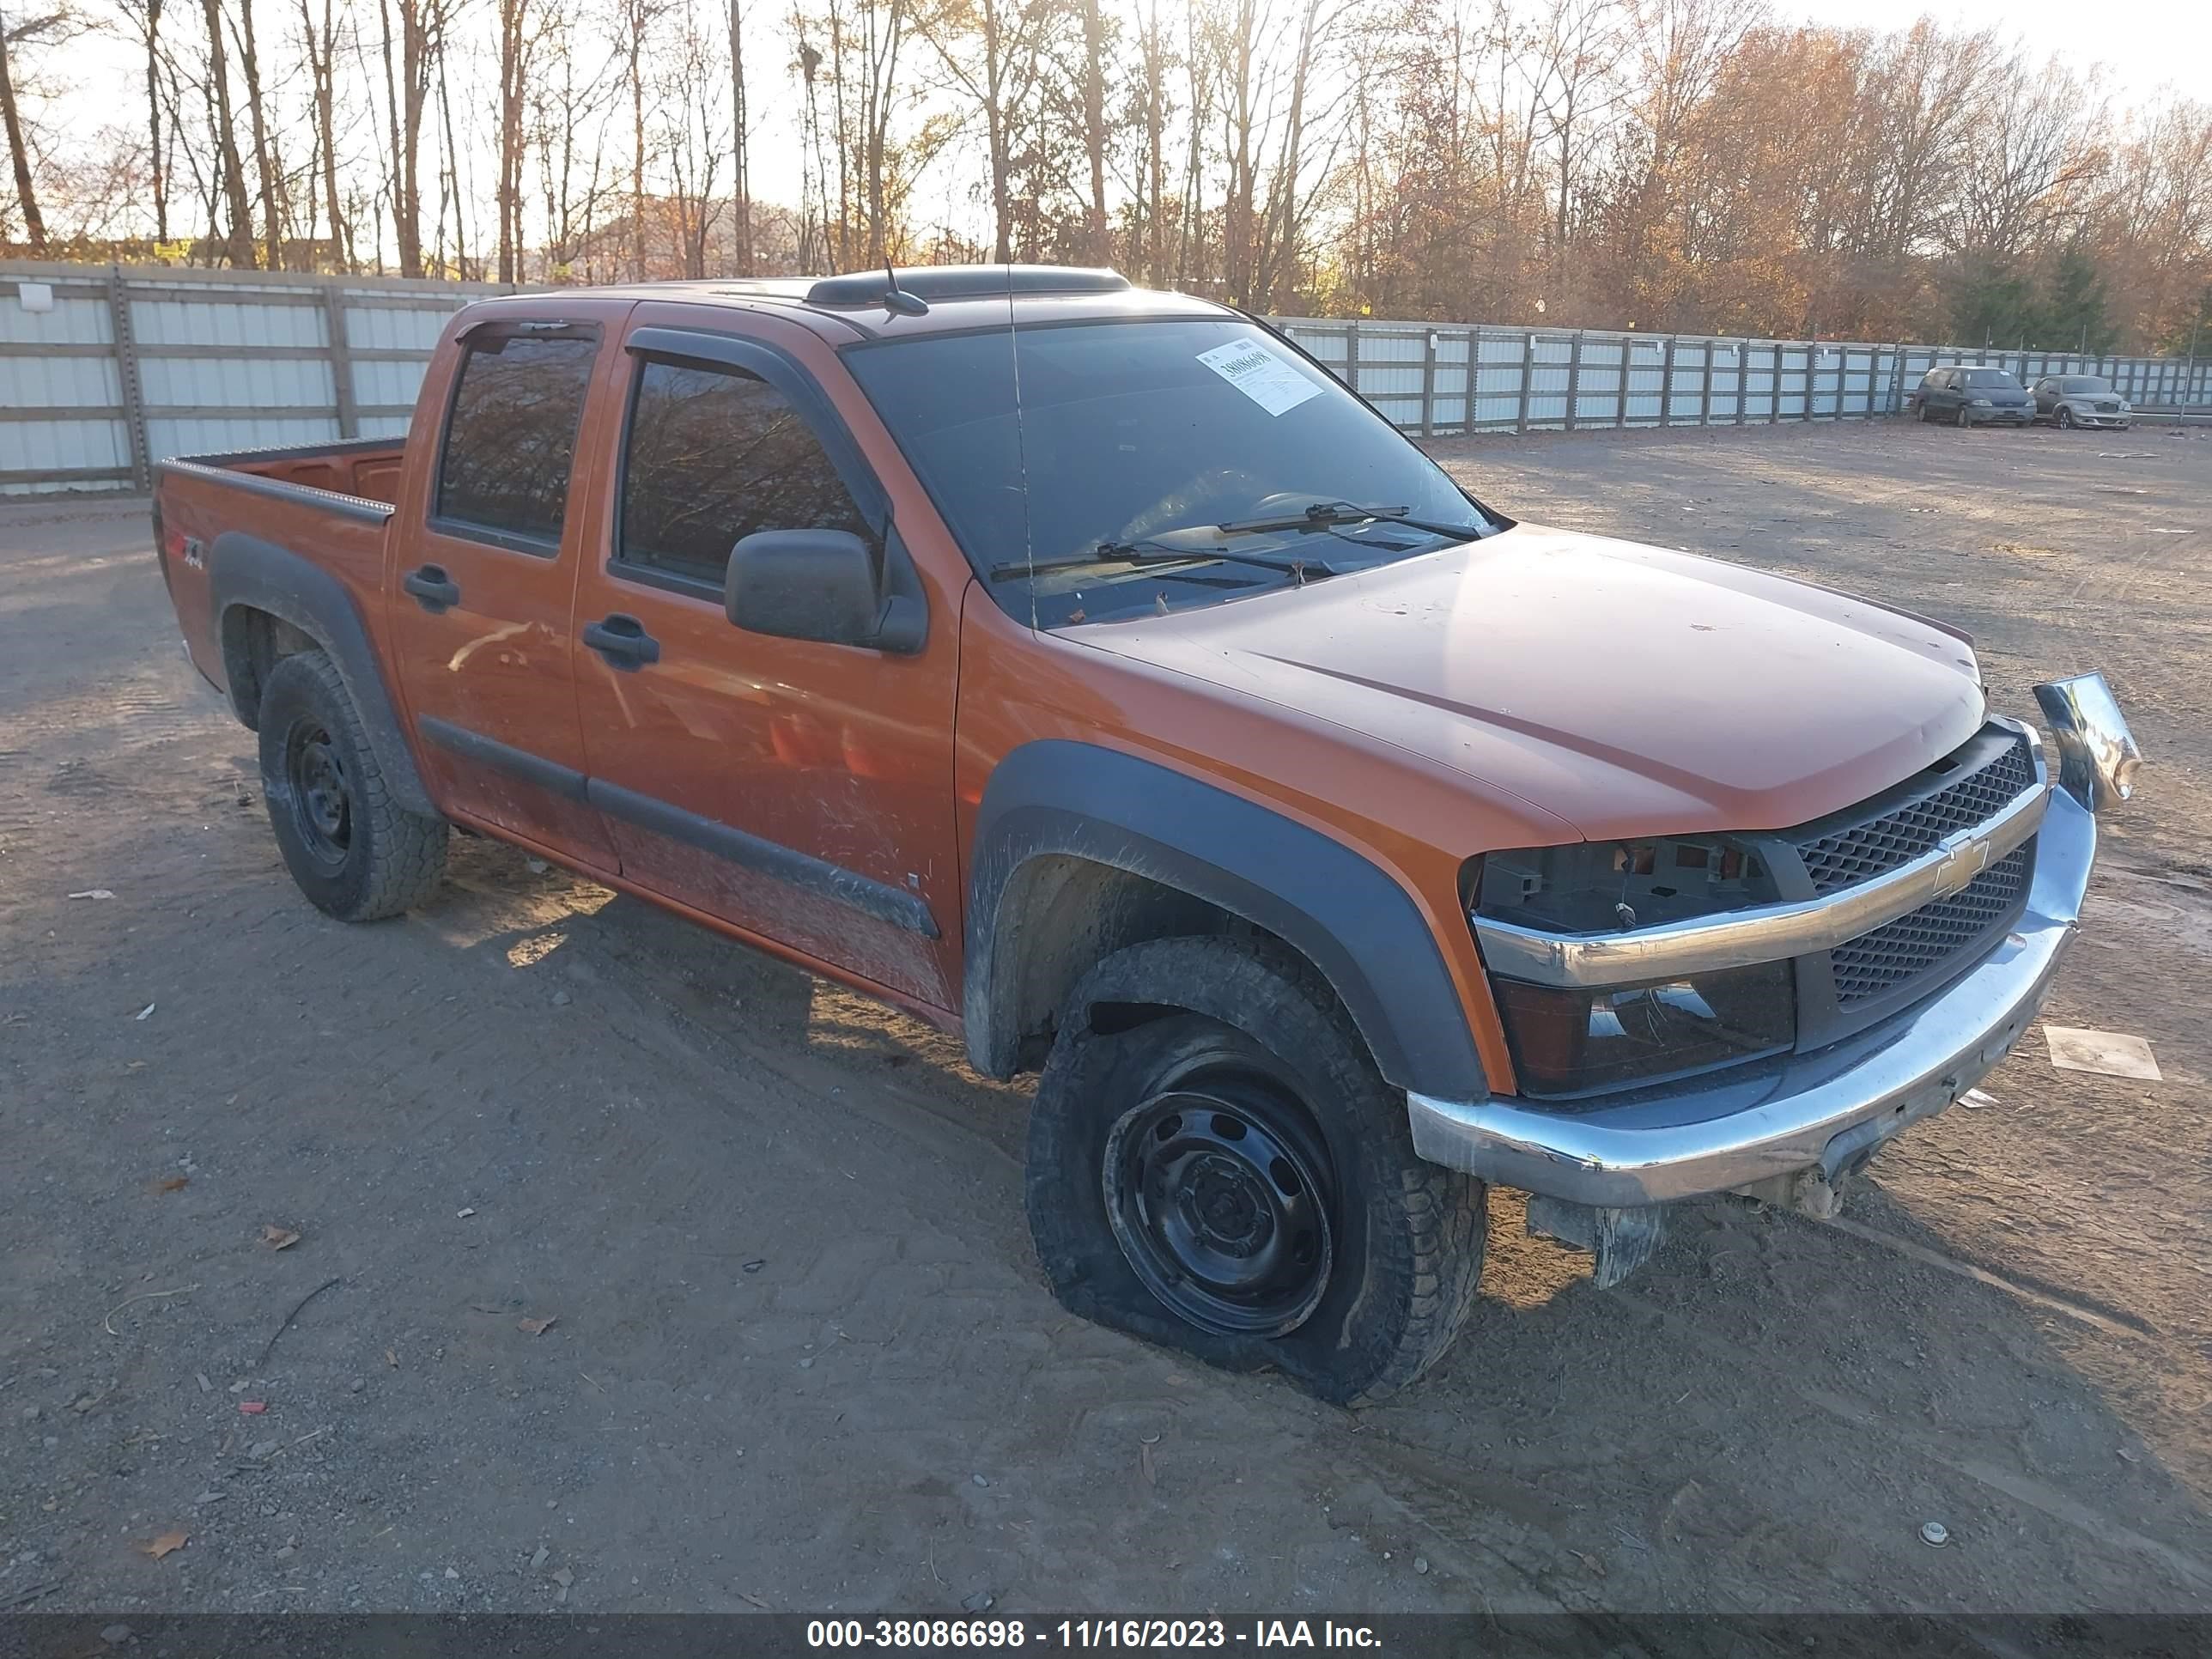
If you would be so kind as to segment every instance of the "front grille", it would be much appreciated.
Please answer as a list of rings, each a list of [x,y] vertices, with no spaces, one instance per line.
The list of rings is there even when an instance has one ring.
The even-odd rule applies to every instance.
[[[2027,739],[2022,735],[1975,769],[1921,799],[1796,844],[1816,896],[1826,895],[1894,869],[1929,851],[1951,833],[1985,822],[2028,788],[2036,778]]]
[[[2112,414],[2118,412],[2118,405],[2117,402],[2100,401],[2095,406],[2096,412],[2103,414]]]
[[[1982,872],[1965,888],[1833,949],[1830,959],[1838,1007],[1847,1007],[1887,994],[1917,977],[1952,963],[1964,950],[2005,920],[2022,898],[2033,859],[2032,840]]]

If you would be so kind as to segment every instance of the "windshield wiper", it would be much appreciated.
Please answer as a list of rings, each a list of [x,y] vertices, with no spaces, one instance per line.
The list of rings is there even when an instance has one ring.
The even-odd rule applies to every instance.
[[[1370,522],[1398,524],[1425,532],[1472,540],[1489,533],[1489,526],[1480,525],[1449,525],[1412,518],[1410,507],[1362,507],[1344,501],[1315,502],[1297,514],[1220,524],[1214,527],[1221,533],[1231,535],[1307,529],[1323,530]]]
[[[1317,559],[1275,558],[1204,549],[1178,548],[1161,541],[1149,540],[1102,542],[1085,553],[1033,562],[1011,562],[994,567],[988,574],[994,582],[1100,563],[1127,563],[1133,565],[1231,562],[1291,574],[1303,580],[1332,576],[1340,573]],[[1226,527],[1208,526],[1218,531]]]

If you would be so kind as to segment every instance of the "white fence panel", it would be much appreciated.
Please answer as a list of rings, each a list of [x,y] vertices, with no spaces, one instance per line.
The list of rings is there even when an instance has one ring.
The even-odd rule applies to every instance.
[[[0,495],[76,489],[146,489],[153,464],[166,456],[404,434],[432,349],[454,309],[502,289],[498,285],[0,261]],[[2102,374],[2140,407],[2153,411],[2212,404],[2212,360],[2117,358],[1854,342],[1807,342],[1292,317],[1279,324],[1295,342],[1403,430],[1419,437],[1503,431],[1747,425],[1893,415],[1931,365],[1989,362],[2030,380],[2045,374]]]

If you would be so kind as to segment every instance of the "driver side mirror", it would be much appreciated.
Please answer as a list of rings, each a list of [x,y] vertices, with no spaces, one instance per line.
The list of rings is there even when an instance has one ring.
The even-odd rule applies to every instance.
[[[725,612],[732,625],[757,633],[800,640],[867,647],[905,654],[921,650],[927,631],[927,609],[909,570],[879,568],[877,555],[864,540],[848,532],[823,529],[756,532],[736,542],[725,575]]]

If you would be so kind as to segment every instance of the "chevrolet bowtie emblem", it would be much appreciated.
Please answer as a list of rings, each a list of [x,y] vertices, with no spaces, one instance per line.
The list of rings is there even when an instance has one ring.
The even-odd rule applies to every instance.
[[[1937,887],[1939,895],[1947,896],[1963,889],[1984,870],[1990,862],[1990,845],[1986,839],[1972,839],[1946,846],[1937,868]]]

